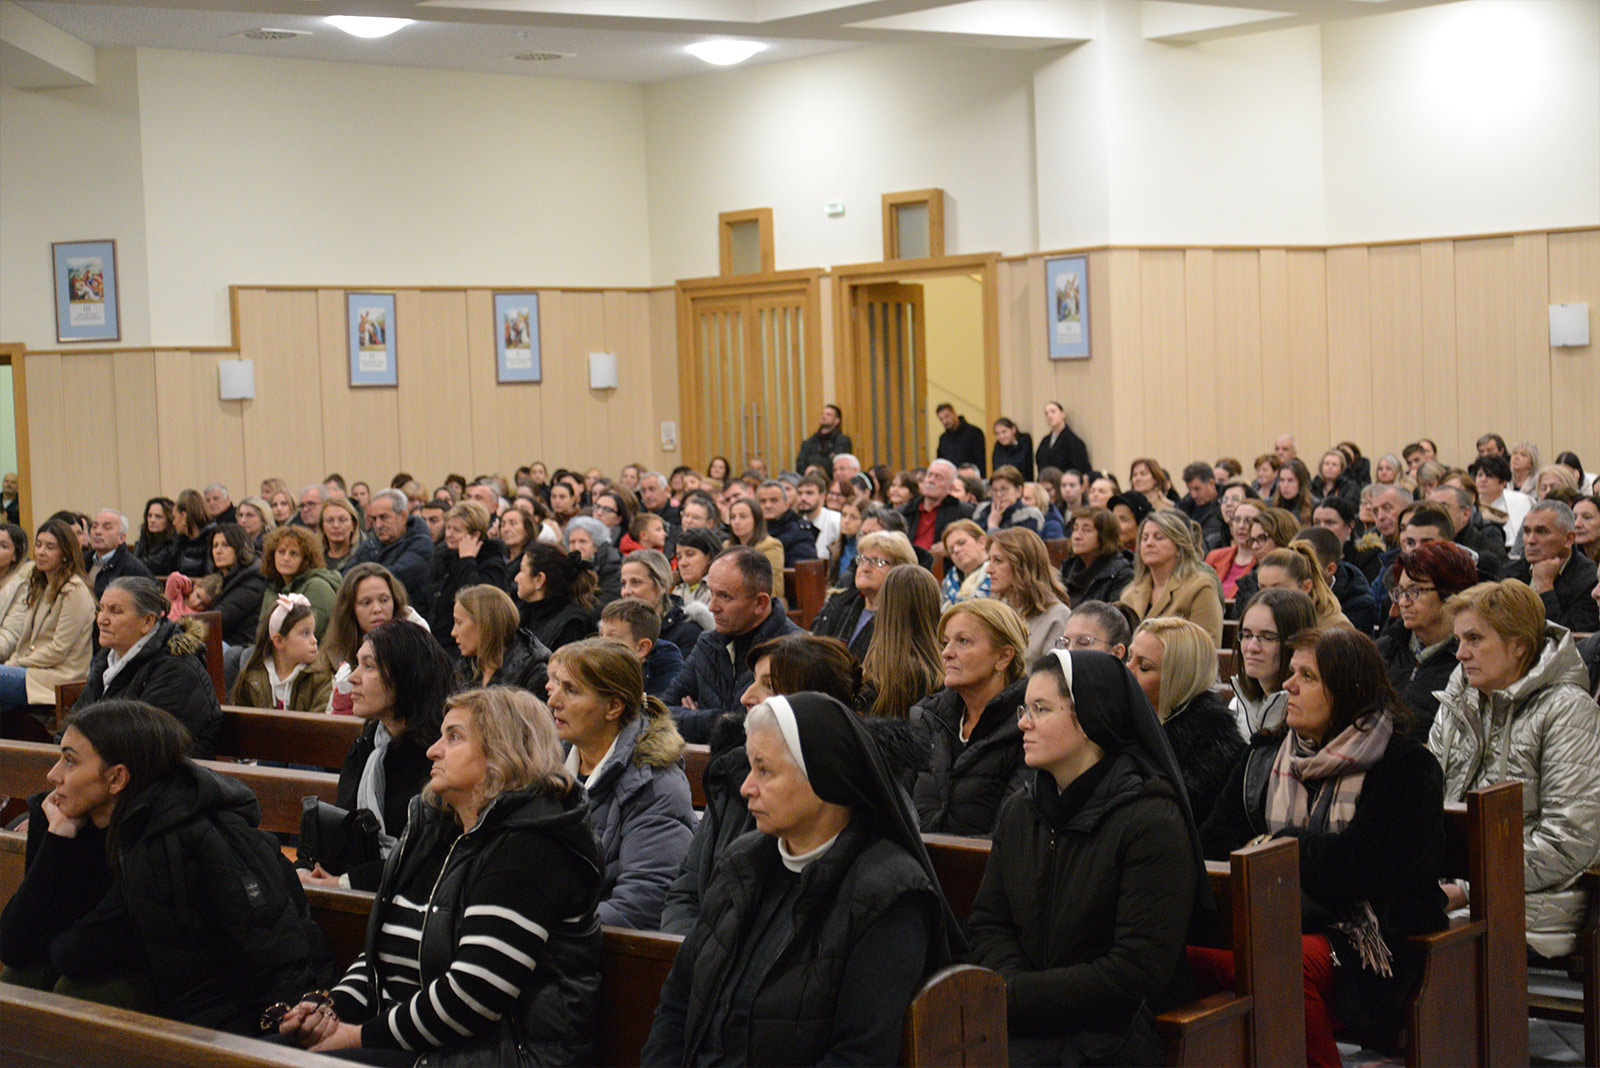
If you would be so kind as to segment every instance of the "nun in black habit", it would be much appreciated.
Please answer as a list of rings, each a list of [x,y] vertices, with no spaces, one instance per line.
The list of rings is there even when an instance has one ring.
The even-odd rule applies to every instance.
[[[643,1065],[732,1065],[895,1064],[899,1057],[903,1014],[925,976],[962,956],[966,946],[944,899],[912,815],[881,751],[859,717],[834,698],[813,692],[769,699],[752,709],[745,723],[750,770],[741,790],[758,828],[730,844],[705,892],[698,921],[673,962],[642,1057]]]
[[[1018,714],[1031,778],[1001,808],[988,863],[968,924],[973,963],[995,969],[1006,979],[1011,1065],[1164,1064],[1164,1048],[1154,1024],[1156,1014],[1193,999],[1183,948],[1193,917],[1211,906],[1199,839],[1175,760],[1155,712],[1122,661],[1102,652],[1055,650],[1036,661]]]

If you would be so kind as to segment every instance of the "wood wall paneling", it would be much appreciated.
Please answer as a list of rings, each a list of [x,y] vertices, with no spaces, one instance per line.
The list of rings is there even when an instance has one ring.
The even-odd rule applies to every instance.
[[[1313,400],[1326,392],[1329,370],[1328,311],[1326,301],[1327,267],[1324,255],[1317,251],[1289,250],[1284,255],[1287,283],[1288,363],[1291,396],[1297,398],[1290,411],[1297,440],[1305,443],[1300,450],[1319,449],[1335,440],[1331,430],[1331,413],[1328,405]],[[1256,441],[1272,441],[1263,433]]]
[[[239,410],[245,445],[244,466],[251,483],[233,490],[235,501],[255,493],[261,480],[270,477],[294,478],[279,469],[285,456],[314,461],[301,481],[323,478],[325,455],[323,393],[319,364],[322,357],[317,293],[309,290],[284,291],[236,290],[240,339],[239,358],[253,360],[257,396],[253,399],[228,403]],[[367,477],[346,473],[348,479]]]
[[[1374,435],[1377,427],[1425,426],[1425,413],[1422,399],[1427,387],[1416,375],[1422,344],[1421,250],[1417,244],[1374,247],[1368,253],[1371,365],[1368,393],[1373,428],[1368,437],[1355,439],[1366,449],[1397,450],[1405,443],[1381,444]]]
[[[1590,306],[1590,344],[1583,347],[1551,350],[1551,410],[1554,438],[1545,449],[1544,461],[1548,463],[1559,449],[1571,448],[1594,471],[1600,449],[1600,332],[1600,230],[1549,236],[1549,303],[1587,302]]]
[[[1328,408],[1330,437],[1334,440],[1350,439],[1362,444],[1375,441],[1371,396],[1373,377],[1370,273],[1367,247],[1329,249],[1327,253],[1328,361],[1329,374],[1326,402]],[[1316,458],[1311,454],[1320,447],[1310,442],[1297,442],[1312,467]]]
[[[1100,469],[1114,471],[1138,455],[1148,441],[1144,404],[1139,398],[1145,387],[1141,356],[1143,341],[1140,264],[1140,251],[1118,248],[1109,253],[1108,282],[1109,314],[1101,320],[1108,326],[1106,341],[1097,355],[1091,347],[1091,360],[1104,358],[1112,363],[1112,379],[1108,402],[1114,411],[1113,433],[1109,450],[1102,444],[1090,454]],[[1080,403],[1107,403],[1103,398],[1080,398]],[[1091,288],[1091,310],[1095,299]]]
[[[1513,297],[1512,317],[1514,330],[1512,368],[1508,376],[1516,384],[1516,430],[1495,430],[1513,442],[1524,439],[1547,442],[1554,441],[1552,422],[1552,349],[1549,343],[1548,307],[1550,300],[1548,237],[1543,233],[1517,234],[1512,240]]]
[[[1177,249],[1148,252],[1141,257],[1142,354],[1144,371],[1140,394],[1147,431],[1146,443],[1152,451],[1145,455],[1168,458],[1163,465],[1182,467],[1178,457],[1187,455],[1191,448],[1192,405],[1186,347],[1184,270],[1185,254]]]
[[[88,413],[88,408],[75,408],[69,412],[64,406],[66,394],[62,368],[63,357],[57,354],[26,355],[28,383],[29,432],[34,484],[32,498],[34,523],[41,523],[46,516],[78,500],[75,475],[83,463],[68,465],[67,429]]]
[[[1455,250],[1456,290],[1455,312],[1458,389],[1457,405],[1460,413],[1459,437],[1453,442],[1440,441],[1441,448],[1460,457],[1473,457],[1472,439],[1492,428],[1513,438],[1519,437],[1523,392],[1515,379],[1529,371],[1526,360],[1517,357],[1513,298],[1514,256],[1513,241],[1510,237],[1487,240],[1457,241]]]
[[[1460,441],[1463,435],[1458,399],[1460,388],[1456,362],[1455,314],[1455,249],[1452,241],[1429,241],[1420,245],[1421,353],[1421,374],[1410,380],[1423,398],[1422,417],[1415,430],[1406,429],[1397,434],[1391,433],[1387,444],[1374,445],[1380,452],[1392,450],[1397,457],[1405,445],[1427,433],[1437,441]]]
[[[1290,397],[1290,384],[1284,375],[1268,372],[1263,346],[1263,305],[1261,297],[1261,257],[1254,251],[1224,250],[1214,256],[1212,265],[1216,297],[1215,322],[1216,350],[1225,360],[1224,369],[1230,377],[1218,401],[1227,407],[1229,428],[1219,440],[1218,455],[1234,455],[1247,466],[1261,447],[1256,443],[1282,432],[1276,429]]]
[[[116,491],[101,502],[120,505],[130,519],[130,540],[136,536],[142,518],[137,512],[144,500],[156,495],[152,488],[161,485],[155,366],[156,354],[148,349],[118,355],[111,362],[115,415],[113,420],[102,421],[112,438],[116,469]]]
[[[1226,421],[1219,418],[1219,397],[1231,400],[1231,394],[1218,379],[1216,356],[1216,301],[1213,251],[1209,249],[1193,249],[1185,251],[1184,270],[1185,361],[1187,368],[1187,399],[1185,424],[1188,432],[1187,448],[1180,453],[1171,453],[1167,462],[1175,486],[1181,479],[1182,467],[1197,459],[1210,464],[1215,460],[1220,427]]]

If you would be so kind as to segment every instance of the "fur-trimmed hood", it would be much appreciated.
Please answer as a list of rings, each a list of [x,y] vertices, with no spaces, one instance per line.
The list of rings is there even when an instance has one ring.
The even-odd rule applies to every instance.
[[[173,632],[166,641],[166,648],[174,655],[204,656],[209,628],[206,623],[194,615],[186,615],[173,623]]]
[[[641,715],[623,731],[624,736],[636,725],[638,730],[632,744],[633,751],[630,762],[634,767],[664,769],[678,763],[682,758],[685,742],[666,708],[657,701],[647,700]],[[619,737],[618,748],[622,747],[624,739]]]

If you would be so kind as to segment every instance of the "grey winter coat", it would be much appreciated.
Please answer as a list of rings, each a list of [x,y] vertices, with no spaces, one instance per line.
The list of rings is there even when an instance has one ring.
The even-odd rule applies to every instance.
[[[1523,783],[1525,889],[1528,944],[1546,958],[1571,953],[1585,910],[1584,894],[1572,885],[1600,852],[1600,709],[1585,691],[1588,676],[1567,628],[1546,623],[1544,646],[1533,669],[1516,683],[1485,698],[1457,668],[1439,697],[1441,703],[1427,742],[1444,770],[1446,802],[1460,802],[1470,790],[1514,779]]]

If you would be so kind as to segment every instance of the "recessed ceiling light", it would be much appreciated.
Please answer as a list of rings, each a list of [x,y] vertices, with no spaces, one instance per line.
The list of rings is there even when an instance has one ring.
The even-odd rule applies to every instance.
[[[742,40],[716,39],[688,45],[685,50],[703,61],[715,65],[723,66],[739,64],[759,52],[765,50],[768,46],[759,42]]]
[[[358,37],[372,39],[386,37],[413,23],[416,20],[401,18],[335,15],[327,17],[327,22],[346,33]]]

